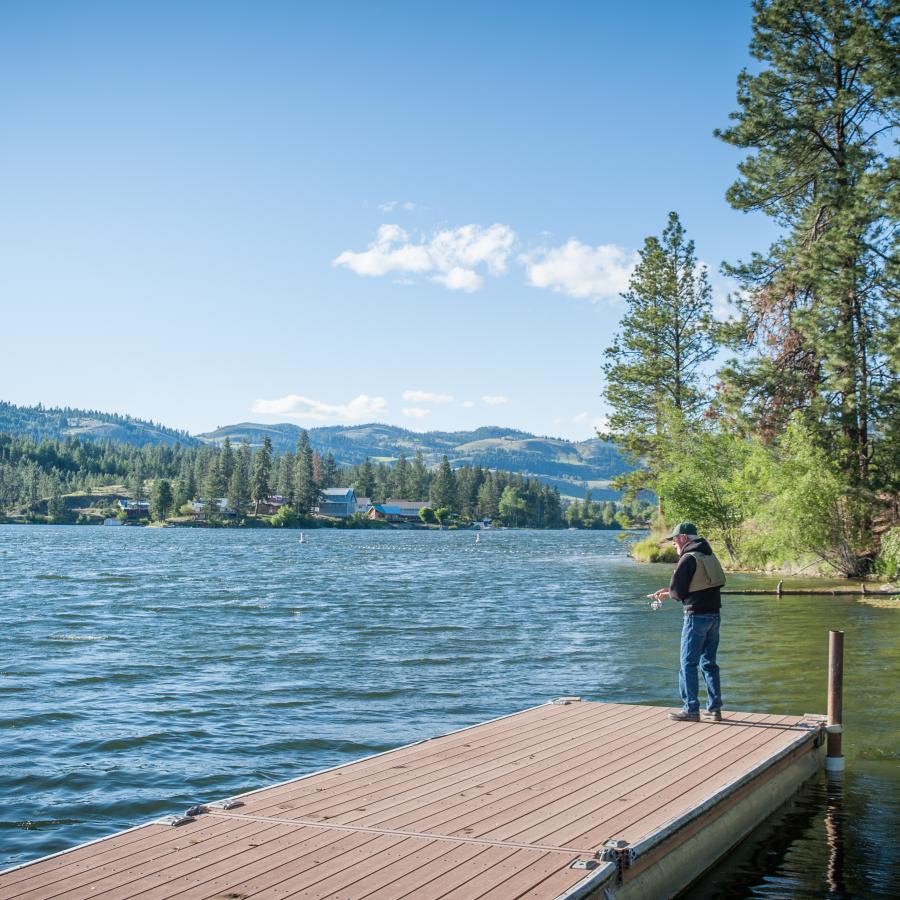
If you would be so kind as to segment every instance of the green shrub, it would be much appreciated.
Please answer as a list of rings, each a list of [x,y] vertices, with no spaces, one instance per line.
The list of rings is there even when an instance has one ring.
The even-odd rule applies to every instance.
[[[670,544],[658,545],[658,537],[651,535],[632,545],[629,550],[630,555],[637,561],[654,563],[658,562],[665,563],[675,563],[678,559],[677,550]]]
[[[288,504],[283,504],[270,519],[271,525],[275,527],[294,527],[299,523],[300,517]]]
[[[882,537],[880,552],[876,562],[876,569],[878,573],[890,579],[900,578],[900,526],[895,526]]]

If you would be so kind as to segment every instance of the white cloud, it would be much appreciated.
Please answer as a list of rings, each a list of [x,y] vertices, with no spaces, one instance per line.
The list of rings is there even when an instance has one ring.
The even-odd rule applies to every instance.
[[[433,280],[452,290],[462,290],[470,293],[479,290],[483,283],[483,278],[472,270],[459,267],[454,267],[448,273],[434,276]]]
[[[595,247],[584,244],[574,238],[559,247],[553,248],[543,248],[521,256],[520,261],[525,266],[529,283],[536,287],[546,288],[575,297],[588,299],[593,302],[614,298],[627,289],[630,275],[638,259],[637,254],[613,244],[600,245]]]
[[[430,413],[430,410],[417,407],[406,407],[401,410],[404,416],[412,418],[422,418],[426,416]]]
[[[585,422],[587,419],[589,414],[585,411],[578,414],[573,417],[572,420],[573,423],[578,424]]]
[[[432,279],[451,290],[476,291],[483,285],[484,278],[477,268],[495,277],[504,273],[516,239],[515,232],[506,225],[495,224],[488,227],[472,224],[436,232],[430,239],[414,241],[404,229],[394,224],[384,224],[379,227],[376,238],[364,252],[346,250],[333,260],[333,265],[345,267],[362,276],[377,277],[393,272],[408,273],[432,273]]]
[[[273,400],[257,399],[252,408],[252,412],[273,415],[280,415],[302,420],[309,419],[320,421],[359,421],[386,411],[388,402],[382,397],[373,397],[362,393],[345,404],[331,404],[294,394]]]
[[[412,211],[417,208],[417,205],[411,201],[402,201],[392,200],[381,204],[377,207],[384,212],[392,212],[397,209],[401,209],[407,211]]]
[[[475,402],[471,400],[466,400],[462,402],[462,406],[465,408],[472,408],[475,406]]]
[[[453,396],[445,394],[439,394],[431,392],[418,390],[405,390],[401,397],[405,400],[414,403],[426,403],[441,404],[450,403],[454,400]]]
[[[397,225],[386,224],[379,227],[376,239],[367,250],[362,252],[344,251],[332,263],[336,266],[345,266],[359,275],[372,277],[381,276],[391,272],[409,272],[418,273],[430,271],[434,266],[424,246],[409,243],[407,233]]]
[[[481,398],[484,403],[489,406],[494,406],[506,404],[509,402],[509,398],[502,395],[486,395]]]

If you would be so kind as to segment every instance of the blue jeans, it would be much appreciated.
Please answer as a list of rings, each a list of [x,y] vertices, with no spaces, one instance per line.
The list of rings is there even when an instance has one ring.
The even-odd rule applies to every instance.
[[[698,663],[704,675],[708,697],[707,708],[711,710],[721,709],[722,703],[719,668],[716,662],[716,655],[719,639],[720,614],[685,614],[681,640],[679,686],[684,712],[699,713],[698,689],[699,690],[697,669]]]

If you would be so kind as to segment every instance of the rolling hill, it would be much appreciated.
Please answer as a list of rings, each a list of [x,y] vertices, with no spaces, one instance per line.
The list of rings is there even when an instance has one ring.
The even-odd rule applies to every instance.
[[[49,408],[41,405],[29,407],[15,405],[0,401],[0,433],[33,437],[35,440],[74,437],[96,441],[110,440],[137,446],[152,445],[166,445],[199,446],[202,442],[185,432],[168,428],[156,423],[128,416],[74,408]]]
[[[597,439],[575,442],[533,435],[516,429],[488,426],[467,432],[414,432],[395,426],[372,423],[366,425],[317,427],[308,430],[312,447],[321,453],[331,452],[340,466],[359,464],[367,457],[374,461],[392,462],[402,454],[411,457],[420,450],[429,466],[437,465],[442,455],[446,455],[454,467],[467,464],[511,471],[535,477],[557,486],[564,495],[583,496],[585,489],[590,488],[595,499],[611,499],[619,495],[608,488],[608,480],[632,468],[613,444]],[[290,424],[268,425],[241,423],[199,435],[199,440],[220,445],[227,437],[234,443],[246,440],[257,447],[267,433],[276,452],[293,451],[301,428]]]
[[[588,488],[596,499],[612,499],[618,495],[608,487],[609,480],[631,468],[614,444],[597,439],[575,442],[530,434],[516,429],[488,426],[469,431],[453,432],[435,431],[420,433],[390,425],[373,423],[349,426],[327,426],[308,429],[311,445],[321,454],[331,452],[340,466],[358,465],[367,457],[374,462],[392,462],[404,454],[411,459],[420,450],[428,466],[435,466],[445,454],[453,466],[476,465],[516,472],[557,486],[562,494],[580,498]],[[76,437],[84,440],[121,442],[137,446],[180,444],[184,446],[221,445],[227,436],[235,445],[245,441],[258,448],[268,434],[276,454],[294,450],[301,428],[290,423],[270,425],[246,422],[222,427],[196,436],[133,417],[74,408],[21,407],[0,401],[0,433],[29,436],[37,440]]]

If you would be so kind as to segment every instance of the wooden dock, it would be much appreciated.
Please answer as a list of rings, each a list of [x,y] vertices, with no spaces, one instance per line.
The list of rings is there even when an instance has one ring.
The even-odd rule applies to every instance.
[[[718,859],[820,767],[823,732],[821,718],[727,712],[722,723],[684,723],[667,720],[667,708],[562,700],[193,810],[192,814],[146,824],[0,873],[2,900],[247,900],[251,898],[369,898],[373,900],[490,898],[663,897],[677,893]]]

